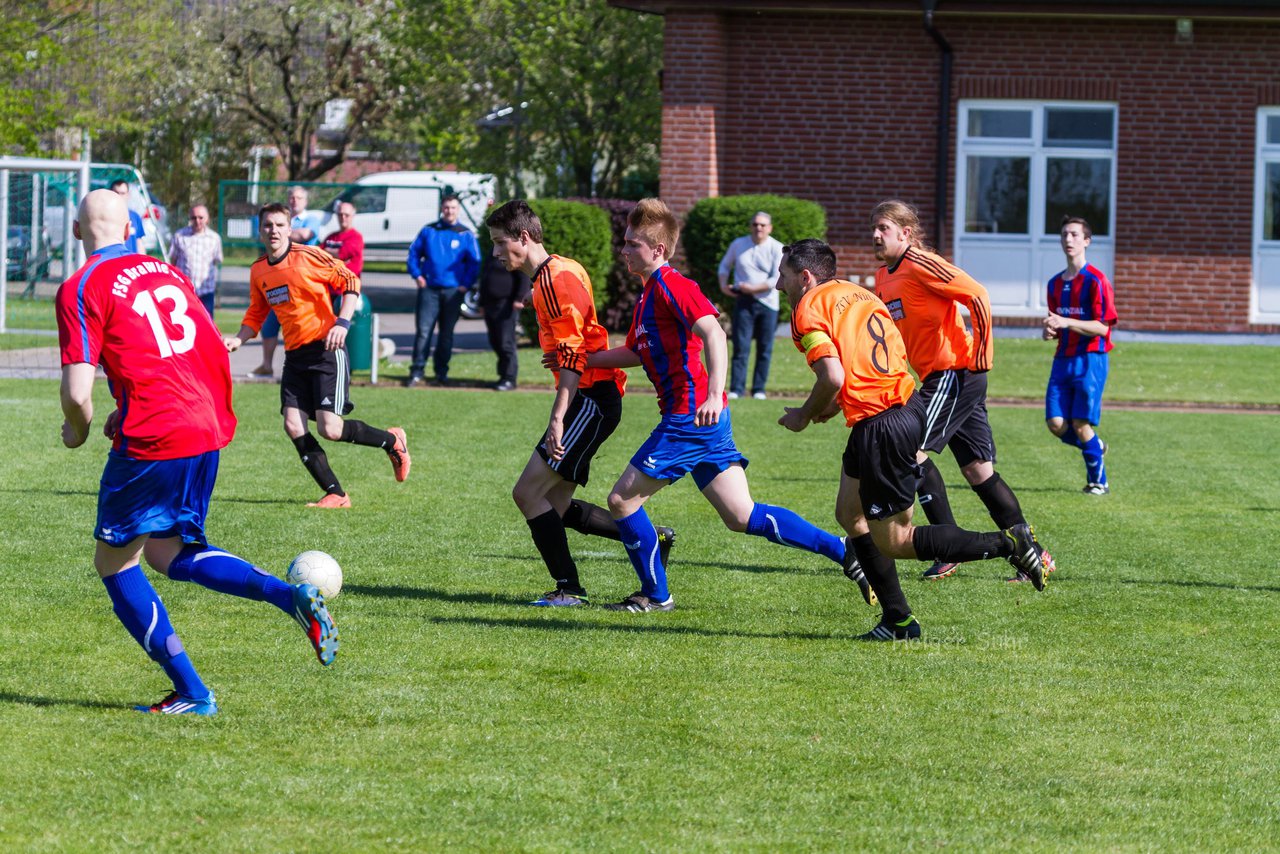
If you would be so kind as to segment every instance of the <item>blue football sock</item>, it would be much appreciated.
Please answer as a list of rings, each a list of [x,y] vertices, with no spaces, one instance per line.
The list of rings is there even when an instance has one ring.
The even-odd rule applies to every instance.
[[[135,565],[116,574],[102,579],[113,605],[115,614],[130,634],[163,669],[181,695],[193,699],[204,699],[211,693],[201,680],[172,627],[164,605],[140,566]]]
[[[843,540],[813,525],[795,513],[782,507],[756,502],[751,514],[746,533],[763,537],[775,543],[820,554],[839,564],[843,561],[845,549]]]
[[[1093,437],[1081,447],[1087,471],[1087,481],[1091,484],[1107,484],[1107,477],[1103,459],[1102,443],[1096,432]]]
[[[622,519],[615,520],[628,556],[640,581],[642,594],[657,602],[664,602],[670,597],[665,570],[660,558],[657,532],[642,506],[634,513]]]
[[[1064,432],[1059,438],[1061,442],[1075,448],[1083,450],[1084,447],[1073,428],[1068,426]]]
[[[212,546],[192,545],[185,547],[170,565],[168,574],[171,580],[193,582],[218,592],[273,604],[291,616],[293,612],[292,588],[288,584],[256,567],[239,557]]]

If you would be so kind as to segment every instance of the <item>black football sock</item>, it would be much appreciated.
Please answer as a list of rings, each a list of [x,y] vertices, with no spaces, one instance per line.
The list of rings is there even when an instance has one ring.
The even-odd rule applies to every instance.
[[[1012,542],[998,532],[982,533],[970,531],[953,525],[916,526],[912,538],[912,544],[918,558],[924,560],[941,560],[949,562],[964,562],[1006,556],[1012,552]]]
[[[578,500],[572,500],[563,517],[564,526],[585,534],[615,540],[621,539],[616,523],[606,510],[598,506]]]
[[[574,593],[584,593],[579,580],[577,568],[569,550],[564,523],[560,516],[553,508],[527,521],[534,543],[558,589]]]
[[[364,422],[357,420],[346,420],[339,441],[380,448],[385,450],[391,448],[395,445],[396,439],[391,433],[370,426]]]
[[[869,583],[876,594],[883,609],[884,622],[895,623],[905,619],[912,614],[899,582],[895,561],[883,555],[874,544],[870,533],[850,538],[852,546]]]
[[[1026,522],[1018,501],[1012,490],[1002,479],[998,472],[980,484],[971,487],[988,509],[991,517],[998,527],[1003,530]]]
[[[302,436],[292,440],[304,465],[315,481],[325,492],[340,495],[346,495],[328,464],[327,456],[314,436],[308,432]]]
[[[928,458],[920,465],[922,477],[917,489],[920,504],[930,524],[956,524],[942,476],[932,458]]]

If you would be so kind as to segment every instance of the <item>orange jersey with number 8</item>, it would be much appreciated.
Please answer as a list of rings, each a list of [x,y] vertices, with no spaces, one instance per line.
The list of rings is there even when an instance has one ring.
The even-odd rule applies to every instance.
[[[808,291],[793,309],[791,328],[793,341],[811,366],[821,359],[829,357],[839,360],[843,368],[844,383],[836,396],[848,426],[907,402],[914,392],[914,380],[909,372],[902,338],[883,303],[870,291],[844,280],[829,280]]]

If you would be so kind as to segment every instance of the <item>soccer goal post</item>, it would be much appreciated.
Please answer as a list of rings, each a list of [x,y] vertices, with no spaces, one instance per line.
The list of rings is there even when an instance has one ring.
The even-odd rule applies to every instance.
[[[5,261],[0,266],[0,334],[8,331],[8,297],[10,273],[14,272],[31,282],[43,261],[47,270],[49,243],[52,234],[61,237],[62,274],[64,278],[84,263],[83,246],[73,237],[71,225],[79,201],[90,191],[90,163],[86,161],[0,156],[0,230],[5,242]],[[50,218],[58,218],[57,228],[51,228]]]

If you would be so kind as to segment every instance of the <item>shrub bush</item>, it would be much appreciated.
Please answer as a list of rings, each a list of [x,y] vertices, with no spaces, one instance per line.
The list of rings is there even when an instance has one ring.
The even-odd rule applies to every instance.
[[[718,287],[718,270],[720,261],[732,240],[749,233],[748,225],[755,212],[764,211],[771,216],[773,224],[772,237],[785,244],[806,238],[826,239],[826,211],[816,202],[786,196],[760,194],[703,198],[687,214],[682,235],[682,242],[687,264],[687,275],[698,282],[710,299],[723,309],[730,306],[731,300],[722,295]],[[790,316],[784,295],[780,322]]]

